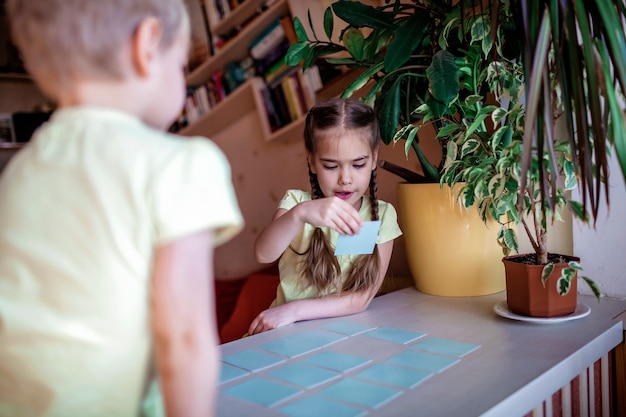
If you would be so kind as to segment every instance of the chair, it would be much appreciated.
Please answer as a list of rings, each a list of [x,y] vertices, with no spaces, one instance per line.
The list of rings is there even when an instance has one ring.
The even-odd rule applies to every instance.
[[[221,343],[226,343],[241,338],[247,333],[249,326],[256,316],[263,311],[268,308],[276,296],[276,292],[279,282],[279,278],[278,274],[266,273],[255,273],[250,275],[243,285],[239,294],[232,314],[222,327],[219,334]]]

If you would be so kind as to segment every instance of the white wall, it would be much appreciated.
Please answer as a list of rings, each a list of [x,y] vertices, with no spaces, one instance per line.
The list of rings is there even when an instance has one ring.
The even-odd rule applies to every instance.
[[[595,228],[575,221],[573,225],[573,241],[575,254],[581,258],[581,264],[584,270],[583,275],[590,277],[600,285],[603,294],[610,297],[626,298],[626,223],[625,219],[626,211],[626,183],[619,167],[617,159],[613,158],[611,162],[609,185],[610,209],[603,205],[600,210]],[[579,292],[589,294],[589,289],[583,282],[579,281]],[[574,198],[580,200],[580,195],[576,194]]]

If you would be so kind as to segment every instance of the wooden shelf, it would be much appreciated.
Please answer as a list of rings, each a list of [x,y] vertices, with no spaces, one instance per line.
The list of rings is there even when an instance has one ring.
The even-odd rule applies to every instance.
[[[235,28],[242,25],[251,19],[257,12],[258,8],[262,6],[267,0],[246,0],[224,18],[212,28],[212,33],[217,36],[222,36],[227,34]]]
[[[29,74],[19,73],[0,73],[0,82],[1,80],[14,81],[23,81],[32,82],[32,78]]]
[[[231,39],[213,56],[208,59],[187,75],[186,80],[187,85],[191,87],[196,87],[207,82],[215,71],[223,69],[230,62],[243,60],[248,54],[250,44],[273,22],[283,16],[289,14],[289,12],[287,0],[279,0],[255,19],[254,21],[245,26],[237,36]],[[235,13],[247,3],[246,2],[232,13]]]
[[[258,105],[258,91],[265,86],[264,81],[258,77],[254,77],[239,87],[232,93],[221,101],[206,114],[187,127],[178,132],[180,135],[191,136],[196,135],[209,136],[213,135],[231,124],[241,117],[242,114],[256,109]]]
[[[5,150],[11,151],[14,150],[19,150],[23,148],[26,144],[24,143],[0,143],[0,150],[4,151]]]
[[[219,51],[186,76],[187,87],[198,87],[208,82],[215,72],[223,69],[228,63],[240,61],[249,56],[250,45],[274,22],[285,16],[306,19],[310,11],[312,20],[319,24],[323,24],[323,9],[320,1],[276,0],[265,10],[258,14],[259,9],[267,2],[263,0],[246,0],[211,29],[213,37],[227,34],[239,26],[243,26],[240,32],[225,43]],[[255,77],[240,86],[205,115],[179,131],[181,135],[189,136],[193,135],[212,136],[236,122],[245,112],[256,111],[261,125],[261,136],[267,141],[301,139],[305,120],[304,116],[277,130],[273,130],[270,126],[262,91],[266,87],[262,77]],[[307,98],[307,107],[313,106],[315,98]],[[318,33],[324,33],[322,26]]]

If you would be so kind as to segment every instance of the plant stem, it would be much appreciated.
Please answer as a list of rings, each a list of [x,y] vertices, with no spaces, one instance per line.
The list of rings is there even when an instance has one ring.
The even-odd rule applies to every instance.
[[[379,167],[400,177],[407,181],[409,183],[429,183],[430,181],[425,177],[415,172],[400,166],[384,160],[379,160]]]

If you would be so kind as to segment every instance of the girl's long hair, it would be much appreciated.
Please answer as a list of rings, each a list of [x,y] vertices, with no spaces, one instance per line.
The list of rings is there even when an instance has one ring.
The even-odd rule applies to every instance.
[[[380,262],[377,245],[371,255],[360,255],[352,265],[345,282],[341,284],[341,270],[333,249],[324,233],[320,228],[315,228],[307,253],[303,253],[302,272],[306,280],[306,287],[313,287],[319,292],[329,289],[333,289],[338,293],[343,292],[353,292],[365,290],[373,290],[379,276]],[[327,129],[341,128],[346,130],[357,129],[366,131],[373,151],[379,146],[380,136],[378,121],[374,112],[371,107],[354,99],[333,99],[314,106],[307,115],[304,133],[305,145],[308,152],[314,155],[316,150],[316,139]],[[379,220],[377,170],[373,169],[371,173],[369,188],[369,200],[371,207],[372,220]],[[312,199],[325,198],[318,182],[317,175],[313,173],[309,166],[309,172]]]

